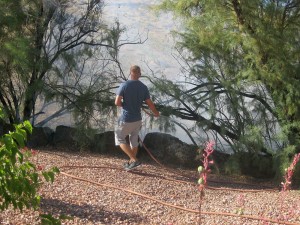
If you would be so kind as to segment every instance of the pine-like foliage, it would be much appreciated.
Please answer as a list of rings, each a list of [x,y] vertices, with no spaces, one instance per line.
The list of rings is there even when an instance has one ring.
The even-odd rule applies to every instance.
[[[158,81],[161,87],[167,85],[172,88],[159,88],[159,92],[163,94],[164,102],[171,102],[177,116],[186,119],[196,121],[196,125],[203,130],[217,135],[227,142],[234,151],[266,152],[271,153],[276,149],[282,149],[287,145],[297,146],[293,152],[299,152],[300,141],[299,136],[300,132],[300,88],[299,65],[300,54],[299,50],[300,18],[300,2],[296,0],[284,1],[280,0],[270,1],[255,0],[251,1],[243,0],[166,0],[159,6],[160,10],[170,11],[182,22],[183,32],[177,32],[178,49],[185,62],[185,74],[180,78],[181,84],[168,84],[162,79]],[[174,104],[175,100],[178,105]]]
[[[37,0],[29,1],[17,0],[13,1],[7,0],[0,0],[0,68],[1,72],[0,97],[0,104],[8,117],[11,123],[17,123],[24,120],[30,120],[33,125],[43,126],[56,117],[69,113],[73,113],[76,122],[89,126],[93,118],[96,122],[101,119],[101,115],[110,115],[110,108],[113,102],[113,90],[121,80],[121,76],[116,72],[118,51],[120,47],[118,42],[120,37],[117,32],[121,33],[125,30],[117,23],[115,27],[110,27],[102,21],[102,15],[103,1],[96,0],[82,1],[51,0],[43,1]],[[47,113],[50,117],[37,120],[38,117]],[[52,115],[48,112],[52,110]]]

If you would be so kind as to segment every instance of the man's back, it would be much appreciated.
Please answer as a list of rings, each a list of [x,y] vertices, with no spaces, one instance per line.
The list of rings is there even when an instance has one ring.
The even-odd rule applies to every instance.
[[[141,114],[141,107],[144,101],[150,98],[149,90],[148,90],[147,86],[142,83],[141,81],[137,80],[129,80],[123,83],[122,83],[117,92],[117,95],[123,96],[122,113],[121,117],[120,119],[125,122],[134,122],[142,119]]]

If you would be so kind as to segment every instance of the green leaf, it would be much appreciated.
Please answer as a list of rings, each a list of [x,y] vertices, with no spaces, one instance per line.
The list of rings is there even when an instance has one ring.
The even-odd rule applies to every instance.
[[[42,214],[40,215],[41,219],[42,225],[61,225],[61,224],[60,220],[53,217],[52,215],[48,214]]]
[[[73,217],[66,215],[63,214],[59,216],[59,219],[64,220],[68,219],[69,220],[73,219]]]
[[[54,179],[54,173],[52,172],[48,172],[48,173],[51,183],[53,183]]]
[[[17,153],[19,157],[19,162],[22,163],[23,163],[24,157],[23,155],[19,150],[18,148]]]
[[[33,173],[32,176],[32,181],[35,183],[39,182],[38,181],[38,174],[37,173]]]
[[[6,134],[3,138],[2,140],[5,145],[6,149],[10,151],[12,148],[13,146],[14,148],[15,144],[10,134]]]
[[[29,121],[24,121],[23,123],[24,127],[28,130],[26,131],[29,131],[29,133],[32,133],[32,126]]]
[[[53,172],[58,173],[60,172],[59,168],[57,167],[53,167],[52,170]]]
[[[25,145],[24,140],[24,136],[22,134],[15,132],[14,131],[11,135],[13,138],[22,149]]]
[[[22,135],[24,140],[27,140],[27,133],[25,129],[22,128],[24,127],[18,128],[20,127],[16,127],[16,132]]]
[[[42,174],[47,182],[49,182],[50,178],[48,172],[42,172]]]

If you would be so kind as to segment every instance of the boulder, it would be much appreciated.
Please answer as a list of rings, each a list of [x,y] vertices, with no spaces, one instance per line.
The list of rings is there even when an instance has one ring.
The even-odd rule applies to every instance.
[[[109,131],[101,133],[95,135],[90,147],[91,148],[91,152],[98,153],[102,153],[100,154],[107,153],[114,153],[121,152],[121,149],[117,146],[115,146],[114,131]]]
[[[76,146],[76,136],[75,138],[76,133],[76,129],[74,128],[62,125],[58,126],[57,125],[56,130],[53,139],[53,145],[56,146],[71,147],[71,148]]]
[[[197,146],[188,144],[183,142],[177,138],[169,134],[162,133],[158,132],[148,133],[145,137],[143,142],[144,144],[144,150],[146,151],[145,147],[150,151],[152,155],[163,163],[166,163],[170,165],[182,166],[183,167],[194,168],[200,165],[201,161],[200,160],[200,155]]]
[[[33,148],[46,146],[52,143],[54,132],[51,128],[47,127],[34,127],[31,135],[29,135],[27,145],[28,147]]]

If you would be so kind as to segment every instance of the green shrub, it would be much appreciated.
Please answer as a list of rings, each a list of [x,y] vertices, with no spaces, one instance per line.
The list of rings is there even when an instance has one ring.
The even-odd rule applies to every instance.
[[[255,153],[245,152],[240,152],[232,155],[227,162],[226,162],[224,167],[225,173],[235,175],[246,175],[258,178],[270,178],[274,177],[275,173],[273,169],[273,160],[271,156],[266,156]]]
[[[47,171],[42,171],[29,160],[30,157],[33,152],[25,148],[25,143],[27,139],[27,134],[32,132],[32,127],[29,121],[26,121],[22,123],[14,126],[15,130],[3,135],[0,139],[0,209],[3,210],[12,205],[14,209],[18,209],[22,210],[25,208],[30,208],[37,209],[40,202],[40,197],[37,192],[43,180],[41,179],[43,178],[47,181],[53,182],[55,173],[60,171],[55,167]],[[0,116],[3,116],[2,111],[0,107]]]
[[[230,156],[228,160],[224,163],[224,170],[225,174],[232,175],[241,175],[241,169],[239,159],[240,158],[236,155],[238,154],[233,154],[235,155]]]

